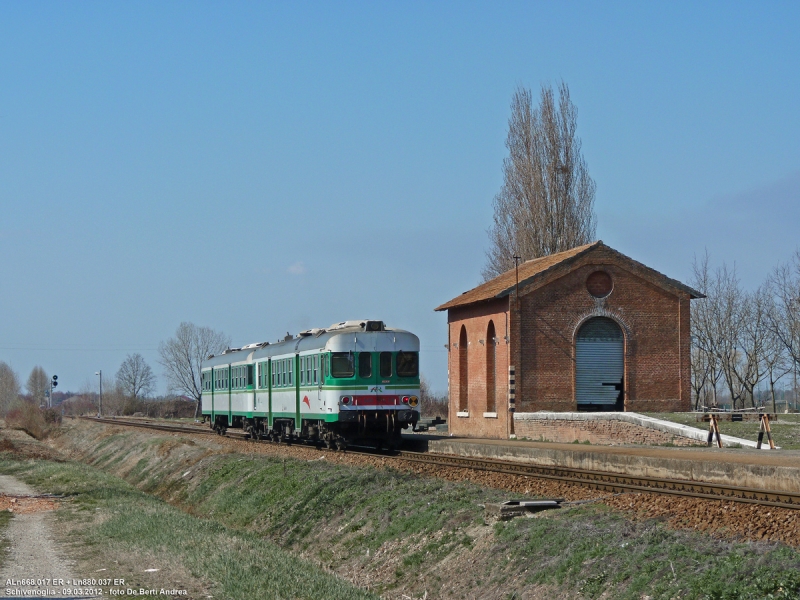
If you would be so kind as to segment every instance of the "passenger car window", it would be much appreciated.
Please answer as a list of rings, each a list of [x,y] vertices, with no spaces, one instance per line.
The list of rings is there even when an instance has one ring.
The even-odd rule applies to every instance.
[[[343,378],[352,377],[355,371],[354,366],[354,354],[351,352],[334,352],[331,356],[331,375],[335,378]]]
[[[360,352],[358,361],[359,365],[359,378],[370,378],[372,375],[372,357],[371,353],[365,352]]]
[[[419,361],[417,352],[407,352],[399,351],[396,358],[397,367],[396,371],[398,376],[403,377],[416,377],[419,373]]]
[[[392,373],[392,352],[380,352],[380,377],[391,377]]]

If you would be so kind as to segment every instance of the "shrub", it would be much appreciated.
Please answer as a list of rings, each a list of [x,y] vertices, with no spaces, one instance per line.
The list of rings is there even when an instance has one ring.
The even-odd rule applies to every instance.
[[[43,410],[32,403],[23,401],[15,405],[8,413],[5,420],[8,427],[24,431],[37,440],[41,440],[48,436],[52,429],[60,423],[61,416],[52,409]]]

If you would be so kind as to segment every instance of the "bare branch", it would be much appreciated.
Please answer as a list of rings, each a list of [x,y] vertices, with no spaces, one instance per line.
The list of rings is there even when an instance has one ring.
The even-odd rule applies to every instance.
[[[127,397],[135,399],[151,394],[154,388],[155,378],[151,368],[138,352],[132,355],[128,355],[121,365],[116,375],[116,382],[122,394]]]
[[[230,346],[231,341],[229,336],[207,327],[202,327],[184,321],[178,328],[174,337],[159,345],[160,363],[164,368],[170,391],[186,395],[194,399],[199,403],[201,396],[201,385],[200,376],[202,363],[211,354],[218,354]]]
[[[487,252],[487,263],[482,273],[485,281],[513,268],[515,254],[526,260],[548,255],[594,241],[596,230],[596,219],[593,206],[596,187],[581,153],[581,142],[577,135],[577,109],[571,101],[568,86],[563,81],[559,86],[558,104],[551,86],[542,86],[539,106],[534,110],[531,91],[520,86],[513,95],[506,143],[509,153],[503,164],[504,184],[493,202],[494,212],[493,224],[489,230],[490,248]]]

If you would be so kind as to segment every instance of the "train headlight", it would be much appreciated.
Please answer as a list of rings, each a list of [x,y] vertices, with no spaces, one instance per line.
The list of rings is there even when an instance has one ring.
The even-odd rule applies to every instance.
[[[341,404],[345,405],[349,405],[351,401],[351,398],[348,396],[343,396],[340,398]]]
[[[413,407],[416,407],[418,404],[418,397],[416,396],[411,396],[409,400],[409,405]]]

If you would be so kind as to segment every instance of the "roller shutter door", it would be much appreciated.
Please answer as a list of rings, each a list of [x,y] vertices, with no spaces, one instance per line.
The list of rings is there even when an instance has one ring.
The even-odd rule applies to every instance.
[[[587,321],[579,331],[576,341],[576,396],[578,405],[593,405],[614,406],[621,395],[624,375],[624,341],[622,332],[618,325],[611,319],[599,317]]]

